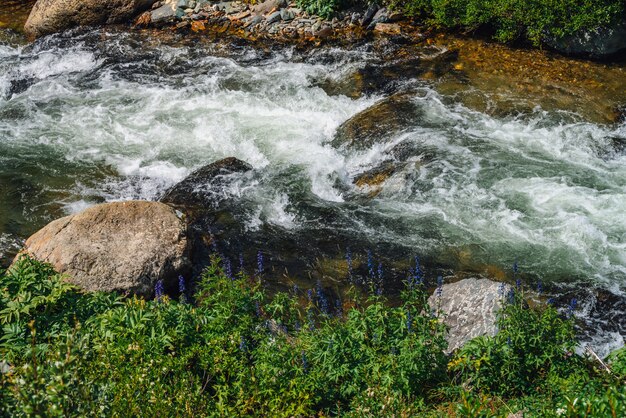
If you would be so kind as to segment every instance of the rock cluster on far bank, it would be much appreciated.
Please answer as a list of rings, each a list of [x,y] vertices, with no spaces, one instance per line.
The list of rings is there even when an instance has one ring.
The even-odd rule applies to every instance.
[[[372,31],[389,34],[400,34],[403,28],[397,23],[403,16],[373,4],[366,10],[346,11],[329,20],[308,13],[285,0],[268,0],[255,6],[239,1],[181,0],[166,0],[155,3],[152,10],[145,13],[136,20],[141,25],[163,26],[172,25],[178,29],[188,28],[194,31],[215,30],[219,32],[240,31],[240,34],[261,37],[271,37],[292,39],[305,38],[326,39],[349,33],[356,37],[362,32]]]

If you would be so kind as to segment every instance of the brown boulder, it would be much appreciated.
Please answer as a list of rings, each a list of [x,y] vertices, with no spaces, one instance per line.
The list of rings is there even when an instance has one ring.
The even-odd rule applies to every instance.
[[[55,220],[33,235],[26,242],[24,252],[39,260],[52,264],[57,271],[67,275],[70,281],[86,291],[115,291],[149,297],[153,296],[154,286],[158,280],[164,280],[166,288],[174,284],[177,276],[190,270],[188,242],[186,235],[186,226],[173,209],[163,203],[142,201],[129,201],[97,205],[79,213]]]
[[[149,9],[156,0],[38,0],[35,4],[25,25],[25,31],[28,36],[36,38],[46,35],[63,31],[78,26],[93,26],[107,24],[122,23],[130,20],[143,11]]]

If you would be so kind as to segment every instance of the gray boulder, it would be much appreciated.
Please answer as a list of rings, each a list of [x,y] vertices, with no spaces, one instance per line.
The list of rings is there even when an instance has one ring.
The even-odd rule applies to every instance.
[[[207,165],[192,173],[187,177],[167,191],[159,201],[186,209],[197,207],[207,208],[215,204],[221,194],[221,187],[225,185],[233,174],[246,172],[252,170],[252,166],[245,162],[233,157],[229,157]]]
[[[553,49],[565,55],[582,56],[594,58],[607,58],[618,53],[626,50],[626,18],[622,18],[617,20],[611,25],[593,30],[584,30],[568,36],[558,37],[548,35],[544,39],[544,43]]]
[[[106,24],[122,23],[128,21],[136,16],[141,12],[150,8],[156,0],[38,0],[35,4],[25,25],[25,31],[28,36],[35,38],[62,31],[79,26],[94,26]]]
[[[497,333],[496,322],[496,313],[501,305],[502,284],[486,279],[471,278],[443,285],[440,297],[436,293],[429,298],[429,304],[431,308],[443,314],[445,323],[449,328],[447,339],[449,345],[447,352],[453,352],[475,337],[486,335],[491,337]]]
[[[87,291],[112,291],[135,294],[145,297],[152,297],[157,280],[163,280],[166,288],[173,287],[179,274],[186,274],[190,269],[188,241],[186,237],[186,225],[171,207],[161,203],[141,201],[130,201],[97,205],[82,212],[53,221],[28,239],[23,252],[39,260],[52,264],[57,271],[68,276],[68,280]]]

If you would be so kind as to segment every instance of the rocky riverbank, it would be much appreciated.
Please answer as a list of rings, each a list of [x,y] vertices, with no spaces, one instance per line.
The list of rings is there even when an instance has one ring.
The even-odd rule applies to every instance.
[[[247,4],[240,1],[214,3],[207,0],[169,0],[155,3],[152,10],[144,13],[135,21],[138,26],[170,27],[176,30],[188,29],[194,32],[210,31],[222,33],[226,32],[250,39],[272,38],[282,40],[308,40],[315,41],[332,39],[344,41],[359,40],[371,33],[394,35],[414,33],[417,28],[409,26],[407,21],[401,14],[392,12],[375,4],[366,9],[346,10],[329,20],[316,15],[312,15],[285,0],[270,0],[254,5]]]

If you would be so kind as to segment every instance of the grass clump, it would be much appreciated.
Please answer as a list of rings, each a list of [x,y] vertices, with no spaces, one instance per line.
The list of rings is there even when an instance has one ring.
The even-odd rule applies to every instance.
[[[259,280],[225,274],[217,261],[204,273],[190,302],[182,296],[180,302],[161,295],[159,300],[125,299],[108,293],[82,293],[65,281],[48,266],[26,257],[0,277],[0,358],[10,365],[9,371],[0,375],[0,415],[5,416],[439,416],[502,416],[525,409],[527,416],[623,416],[626,394],[623,387],[624,352],[615,354],[615,373],[609,376],[572,351],[575,344],[572,319],[559,315],[555,308],[529,309],[519,295],[501,311],[498,336],[475,339],[453,356],[445,355],[445,326],[427,305],[427,295],[420,285],[407,287],[398,306],[390,306],[383,296],[360,296],[355,288],[343,302],[333,305],[320,286],[305,292],[298,290],[270,295]],[[583,415],[589,411],[603,415]]]

